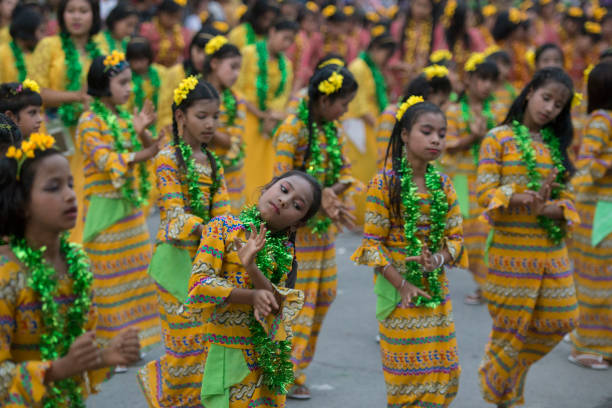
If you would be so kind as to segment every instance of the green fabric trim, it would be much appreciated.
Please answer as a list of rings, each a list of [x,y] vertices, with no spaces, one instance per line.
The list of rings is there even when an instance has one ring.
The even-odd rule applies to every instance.
[[[178,248],[169,243],[164,242],[157,244],[149,266],[149,275],[159,284],[182,303],[186,301],[188,293],[188,286],[192,268],[192,259],[188,251],[185,249]]]
[[[604,201],[598,201],[596,207],[593,222],[593,227],[591,235],[591,244],[594,248],[612,232],[612,202]]]
[[[374,291],[377,296],[376,309],[376,318],[380,321],[384,321],[395,309],[401,300],[401,296],[398,290],[385,278],[381,275],[378,275],[374,287]]]
[[[484,260],[485,266],[489,267],[489,251],[492,244],[493,239],[494,235],[494,230],[495,229],[491,228],[487,237],[487,239],[485,245],[484,256]]]
[[[205,365],[201,391],[201,399],[202,405],[206,408],[228,408],[230,399],[230,387],[241,382],[250,372],[250,371],[244,358],[243,349],[228,348],[215,344],[211,344],[208,351]]]
[[[465,174],[456,174],[452,180],[453,185],[456,192],[458,201],[460,208],[461,213],[464,219],[470,218],[470,207],[469,190],[468,179]]]
[[[91,242],[100,233],[120,220],[128,216],[131,212],[133,207],[129,203],[122,199],[107,198],[98,196],[91,196],[89,202],[87,214],[84,227],[83,238],[83,242]]]

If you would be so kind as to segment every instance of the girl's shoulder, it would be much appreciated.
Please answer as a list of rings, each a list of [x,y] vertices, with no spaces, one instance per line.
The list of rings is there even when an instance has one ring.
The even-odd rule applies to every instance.
[[[207,223],[203,235],[222,237],[225,240],[230,240],[241,231],[244,231],[244,227],[239,218],[232,214],[225,214],[213,218]]]
[[[501,125],[496,127],[492,129],[487,133],[486,138],[495,138],[498,142],[502,143],[514,137],[514,132],[511,126],[506,124]]]
[[[86,128],[90,128],[94,127],[99,128],[104,128],[108,126],[103,119],[91,110],[86,110],[80,116],[78,125],[80,129]]]
[[[7,291],[13,291],[16,289],[21,290],[27,286],[27,272],[24,267],[15,257],[8,245],[0,245],[0,293],[4,292],[0,297],[6,299]]]
[[[171,143],[168,143],[159,151],[155,157],[155,161],[158,165],[163,163],[172,165],[178,168],[178,165],[175,148]]]
[[[609,130],[612,126],[612,111],[608,110],[600,109],[601,110],[596,110],[592,112],[589,116],[589,126],[595,125],[596,127],[603,128],[602,130]]]

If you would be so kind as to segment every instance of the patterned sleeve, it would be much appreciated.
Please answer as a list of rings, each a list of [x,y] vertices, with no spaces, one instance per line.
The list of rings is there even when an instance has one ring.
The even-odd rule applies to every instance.
[[[462,217],[456,192],[450,179],[446,175],[442,175],[442,180],[443,188],[447,197],[449,208],[446,219],[446,225],[444,238],[446,247],[451,255],[452,259],[451,265],[466,269],[468,268],[468,260],[467,251],[464,250],[464,244],[462,222]]]
[[[294,169],[295,165],[295,158],[297,151],[300,127],[296,117],[297,116],[291,115],[283,121],[276,131],[273,142],[275,150],[275,155],[273,172],[274,176],[278,176],[290,170]]]
[[[39,406],[46,393],[44,379],[46,372],[51,367],[51,362],[35,361],[26,361],[18,363],[13,361],[11,352],[15,328],[26,322],[19,322],[15,320],[18,299],[22,290],[27,286],[27,275],[19,273],[19,267],[16,263],[10,262],[3,256],[0,260],[0,308],[0,406],[8,408],[21,408]]]
[[[77,136],[82,153],[91,160],[100,172],[108,174],[114,187],[119,188],[124,184],[129,162],[134,153],[117,153],[114,149],[110,130],[103,125],[102,121],[91,112],[86,112],[82,114],[77,127]]]
[[[245,130],[246,115],[247,113],[246,104],[244,99],[238,95],[235,95],[236,101],[236,114],[233,125],[225,128],[230,137],[230,148],[223,154],[222,161],[225,167],[240,155],[244,145],[243,137]]]
[[[230,199],[225,179],[224,172],[223,168],[219,169],[220,173],[221,180],[221,184],[216,192],[212,198],[211,213],[211,219],[215,217],[220,216],[231,213]]]
[[[382,172],[371,179],[367,191],[365,213],[364,234],[361,246],[355,252],[351,258],[355,263],[372,267],[383,267],[392,262],[392,257],[385,243],[389,234],[391,225],[389,191],[385,178]]]
[[[568,190],[569,186],[562,190],[559,198],[550,202],[559,206],[563,211],[563,217],[566,222],[567,227],[571,230],[577,226],[581,222],[580,217],[578,212],[576,208],[574,199],[575,197],[573,191]]]
[[[395,114],[395,110],[389,105],[378,118],[377,122],[376,133],[377,157],[377,163],[380,168],[384,162],[386,153],[390,138],[396,121]]]
[[[610,138],[612,131],[610,122],[600,115],[596,115],[590,119],[584,131],[577,163],[577,169],[576,177],[580,184],[585,185],[591,185],[595,181],[605,176],[612,166],[612,147]]]
[[[84,390],[87,396],[100,391],[100,385],[105,381],[111,378],[114,371],[112,368],[107,367],[89,371],[83,376],[86,378]],[[93,302],[89,309],[88,318],[84,328],[86,332],[95,330],[96,328],[98,317],[98,311]]]
[[[448,109],[446,113],[447,124],[446,135],[446,149],[452,149],[457,147],[460,141],[461,137],[461,133],[460,129],[461,123],[459,115],[459,108],[457,104],[451,104]]]
[[[209,222],[203,232],[199,247],[193,263],[192,273],[189,284],[189,289],[186,304],[190,309],[210,309],[225,304],[232,291],[235,287],[229,280],[224,277],[222,268],[226,249],[226,244],[225,242],[226,234],[224,222],[225,217],[217,217]]]
[[[203,220],[199,217],[186,211],[187,204],[187,200],[184,195],[178,165],[172,156],[173,152],[173,148],[167,148],[158,153],[155,159],[156,179],[159,196],[158,202],[160,207],[166,210],[167,218],[167,222],[164,227],[164,235],[169,240],[187,240],[194,239],[198,227],[202,224]]]

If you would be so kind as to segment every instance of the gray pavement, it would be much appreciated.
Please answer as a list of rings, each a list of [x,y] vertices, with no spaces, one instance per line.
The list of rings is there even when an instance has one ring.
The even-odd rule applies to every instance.
[[[349,258],[358,245],[361,237],[350,234],[344,234],[338,238],[338,296],[331,308],[323,327],[314,361],[308,371],[308,382],[313,398],[308,401],[289,401],[287,407],[292,408],[382,408],[386,406],[385,390],[378,347],[375,341],[377,331],[371,269],[353,265]],[[566,360],[570,349],[569,345],[562,343],[533,367],[528,376],[526,388],[526,408],[612,408],[612,371],[596,372],[572,365]],[[451,407],[468,408],[493,407],[482,400],[478,385],[477,370],[490,329],[490,318],[485,306],[467,306],[462,303],[463,296],[475,288],[470,276],[466,271],[452,270],[449,275],[462,371],[459,392]],[[146,403],[141,394],[135,375],[137,367],[132,367],[128,373],[116,375],[104,385],[101,393],[88,400],[88,406],[95,408],[146,408]],[[161,353],[161,346],[147,354],[147,360],[156,359]],[[155,231],[153,221],[150,230]]]

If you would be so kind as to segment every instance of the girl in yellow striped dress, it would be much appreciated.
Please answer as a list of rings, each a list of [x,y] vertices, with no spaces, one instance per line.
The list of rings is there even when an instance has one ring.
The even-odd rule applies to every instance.
[[[229,43],[225,37],[218,36],[210,40],[205,49],[206,55],[204,66],[204,76],[217,90],[221,96],[219,126],[212,141],[212,145],[215,151],[219,156],[223,165],[230,201],[231,210],[234,215],[238,215],[245,203],[244,191],[245,185],[245,176],[243,171],[245,150],[244,139],[246,112],[246,104],[243,98],[231,89],[237,79],[241,69],[242,57],[240,52],[236,46]]]
[[[106,347],[100,348],[96,343],[95,329],[99,311],[93,304],[92,275],[87,257],[79,245],[68,242],[65,232],[75,225],[78,210],[68,161],[54,147],[55,140],[50,135],[34,134],[26,141],[12,145],[0,160],[0,172],[2,179],[0,186],[0,236],[9,238],[7,243],[0,246],[0,369],[3,378],[0,384],[0,406],[7,408],[21,408],[45,406],[60,407],[83,406],[88,395],[96,392],[102,382],[110,376],[109,366],[136,362],[140,357],[137,331],[132,329],[118,333]]]
[[[194,261],[186,306],[204,325],[202,333],[206,338],[203,375],[200,398],[203,407],[248,408],[254,407],[269,408],[284,408],[286,390],[293,380],[293,369],[290,359],[292,333],[291,326],[305,300],[301,290],[291,289],[297,270],[290,236],[319,210],[321,199],[321,187],[313,177],[298,171],[291,171],[273,179],[265,186],[257,204],[243,209],[239,217],[229,215],[213,218],[206,227]]]
[[[337,280],[335,254],[335,242],[336,228],[332,223],[332,219],[339,224],[352,224],[352,218],[347,212],[347,207],[341,199],[347,196],[347,190],[356,185],[351,173],[351,165],[346,155],[344,138],[335,122],[344,114],[357,89],[357,82],[346,68],[336,65],[328,65],[316,71],[309,83],[308,98],[301,101],[297,114],[289,116],[278,129],[274,139],[276,154],[273,167],[274,174],[279,175],[291,169],[303,170],[316,177],[323,186],[323,196],[327,199],[321,212],[308,224],[298,230],[296,238],[296,256],[300,267],[295,288],[304,291],[305,305],[293,326],[296,335],[293,339],[293,349],[292,358],[296,371],[295,387],[290,392],[290,397],[304,399],[309,398],[309,391],[305,384],[306,378],[305,370],[313,359],[320,330],[327,312],[336,295]]]
[[[476,196],[476,173],[480,144],[487,132],[503,120],[504,111],[495,102],[492,95],[499,73],[496,63],[486,60],[484,53],[473,53],[464,66],[466,89],[460,96],[458,102],[450,104],[446,111],[448,123],[446,151],[441,161],[446,171],[451,178],[456,189],[464,221],[464,239],[469,258],[470,270],[477,285],[476,292],[465,297],[465,303],[475,305],[484,303],[480,288],[485,284],[487,268],[484,261],[484,250],[489,229],[486,223],[479,219],[481,213]]]
[[[580,306],[580,316],[577,327],[571,336],[574,349],[569,358],[572,362],[594,369],[608,369],[612,360],[612,273],[610,269],[610,261],[612,257],[612,232],[603,220],[611,211],[612,189],[612,105],[606,90],[612,86],[612,63],[604,63],[596,66],[590,73],[588,79],[588,110],[590,114],[583,136],[577,163],[577,172],[573,181],[576,191],[576,206],[582,222],[575,230],[572,241],[572,259],[574,263],[577,295]]]
[[[160,195],[158,203],[161,221],[156,239],[157,243],[148,273],[156,280],[165,355],[160,359],[149,363],[139,372],[139,379],[146,397],[151,407],[197,406],[203,371],[204,335],[203,322],[184,313],[182,305],[187,296],[187,287],[191,273],[191,265],[206,224],[211,218],[229,213],[229,200],[220,161],[206,146],[214,137],[219,109],[219,95],[211,84],[191,76],[181,82],[175,93],[173,108],[174,115],[172,143],[161,150],[155,159],[156,178]]]
[[[357,263],[375,268],[376,317],[379,321],[381,355],[388,407],[448,407],[458,391],[460,370],[448,283],[444,271],[444,265],[467,267],[467,257],[463,248],[462,221],[456,194],[448,176],[439,173],[431,163],[442,154],[445,142],[446,120],[440,108],[418,96],[412,96],[398,108],[397,121],[390,139],[390,149],[386,159],[388,163],[370,182],[367,193],[366,220],[362,244],[351,258]]]
[[[568,230],[580,222],[571,194],[561,186],[567,180],[571,167],[567,155],[567,147],[571,144],[572,130],[570,111],[573,89],[572,80],[560,68],[547,68],[537,72],[514,102],[503,125],[490,131],[482,142],[479,157],[477,184],[478,201],[492,226],[493,234],[488,255],[488,275],[483,290],[493,322],[492,330],[479,371],[484,400],[504,408],[524,403],[523,392],[528,369],[551,350],[576,324],[578,309],[571,266],[564,238]]]
[[[145,129],[156,119],[151,105],[147,104],[141,112],[133,116],[119,107],[129,99],[131,87],[131,72],[123,54],[115,52],[109,56],[95,58],[88,74],[88,93],[94,98],[89,110],[82,114],[77,129],[77,143],[85,159],[84,173],[85,177],[84,247],[91,259],[99,318],[96,334],[103,340],[112,338],[117,331],[129,327],[139,328],[143,349],[159,343],[159,321],[153,281],[147,275],[151,254],[151,249],[146,221],[141,208],[146,201],[150,188],[146,164],[159,150],[159,144],[151,139],[150,133]]]

